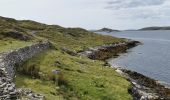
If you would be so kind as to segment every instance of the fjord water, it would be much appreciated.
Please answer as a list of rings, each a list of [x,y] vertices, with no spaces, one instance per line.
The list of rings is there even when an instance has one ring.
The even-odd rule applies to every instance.
[[[128,69],[139,72],[140,73],[155,79],[169,84],[170,82],[170,31],[125,31],[121,32],[113,33],[108,33],[113,36],[127,38],[139,41],[143,43],[143,45],[140,45],[134,48],[130,49],[128,53],[122,54],[118,58],[114,59],[110,59],[109,62],[111,64],[114,66],[120,66],[125,68]]]

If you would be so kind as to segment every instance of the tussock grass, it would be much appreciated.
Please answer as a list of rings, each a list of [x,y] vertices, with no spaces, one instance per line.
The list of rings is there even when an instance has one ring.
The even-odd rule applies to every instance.
[[[51,89],[46,89],[47,97],[48,98],[53,98],[53,96],[51,95],[57,96],[61,96],[66,99],[78,99],[85,100],[89,99],[96,100],[100,99],[101,100],[130,100],[132,99],[130,95],[129,93],[128,95],[128,88],[130,87],[130,83],[123,78],[113,70],[113,68],[108,67],[104,67],[104,62],[98,61],[93,61],[87,58],[76,56],[71,56],[67,54],[63,54],[62,51],[58,50],[48,50],[40,54],[24,63],[21,67],[30,67],[33,65],[39,66],[40,70],[40,78],[34,79],[29,76],[25,76],[22,72],[19,72],[16,78],[16,83],[18,87],[22,87],[29,88],[36,91],[37,92],[42,93],[41,87],[42,85],[37,85],[37,82],[33,83],[32,82],[38,80],[42,82],[43,85],[44,83],[43,82],[49,82],[50,86],[53,86],[53,88],[57,88],[59,89],[55,90],[53,94],[50,93]],[[50,78],[52,73],[52,70],[59,70],[62,74],[63,75],[59,74],[55,77],[59,80],[56,84],[53,79],[52,81]],[[29,78],[28,82],[23,82],[26,81],[21,79],[27,79],[28,77],[30,77]],[[56,65],[56,61],[60,63]],[[35,83],[36,87],[30,87],[34,86]],[[31,82],[31,86],[30,86],[30,82]],[[50,100],[52,99],[47,99]]]

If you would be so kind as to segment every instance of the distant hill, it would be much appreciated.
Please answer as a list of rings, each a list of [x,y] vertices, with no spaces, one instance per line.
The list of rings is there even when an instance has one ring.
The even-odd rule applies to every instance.
[[[104,28],[97,30],[93,30],[93,32],[109,32],[107,33],[114,32],[121,32],[118,30],[111,29],[109,28]]]
[[[146,27],[138,30],[170,30],[170,26],[165,26],[167,27]]]

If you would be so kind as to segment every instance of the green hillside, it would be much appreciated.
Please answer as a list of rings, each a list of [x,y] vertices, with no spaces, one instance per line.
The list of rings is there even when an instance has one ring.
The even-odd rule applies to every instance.
[[[24,21],[11,19],[9,18],[0,17],[0,52],[5,52],[10,50],[19,48],[39,42],[46,40],[50,41],[53,46],[47,50],[39,54],[25,62],[16,66],[17,74],[15,81],[17,87],[27,88],[31,88],[34,92],[44,94],[47,100],[64,100],[62,99],[74,100],[131,100],[132,98],[128,91],[130,84],[127,80],[123,78],[111,68],[102,61],[94,61],[87,58],[76,55],[76,52],[84,50],[90,47],[94,47],[100,45],[109,44],[117,42],[122,42],[127,40],[121,39],[109,36],[105,36],[90,32],[84,29],[80,28],[66,28],[56,25],[48,25],[40,23],[33,21],[26,20]],[[51,72],[54,70],[58,70],[61,74],[55,75]],[[67,50],[72,53],[71,54],[63,50],[63,48]]]
[[[2,46],[4,41],[5,42],[4,44],[9,41],[22,41],[26,42],[35,41],[40,41],[43,39],[47,39],[52,42],[59,47],[65,47],[73,50],[73,49],[77,51],[85,49],[89,47],[97,46],[98,45],[109,44],[111,43],[125,41],[122,39],[114,38],[109,36],[105,36],[93,33],[81,28],[64,28],[60,26],[56,25],[48,25],[40,23],[34,21],[26,20],[22,21],[22,20],[19,21],[9,18],[0,17],[0,35]]]

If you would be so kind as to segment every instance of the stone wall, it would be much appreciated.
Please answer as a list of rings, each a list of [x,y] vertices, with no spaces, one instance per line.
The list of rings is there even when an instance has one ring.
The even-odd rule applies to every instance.
[[[39,43],[16,50],[0,54],[0,100],[16,100],[22,92],[18,89],[16,89],[14,82],[13,84],[13,80],[15,73],[15,64],[18,64],[29,59],[30,58],[44,50],[49,48],[50,47],[50,43],[48,42],[41,42],[43,43]],[[42,99],[29,99],[32,100],[44,100]],[[37,97],[42,97],[43,99],[43,96],[39,95]],[[33,95],[32,91],[31,94],[32,95]],[[34,98],[35,96],[35,94],[34,93]],[[30,92],[29,93],[30,95]]]
[[[0,68],[4,68],[7,72],[10,77],[13,77],[15,73],[14,68],[15,64],[21,63],[21,62],[25,61],[33,56],[38,53],[48,48],[49,48],[50,44],[49,42],[41,42],[43,43],[38,43],[33,45],[22,48],[21,48],[17,50],[12,51],[1,54],[0,55]]]

